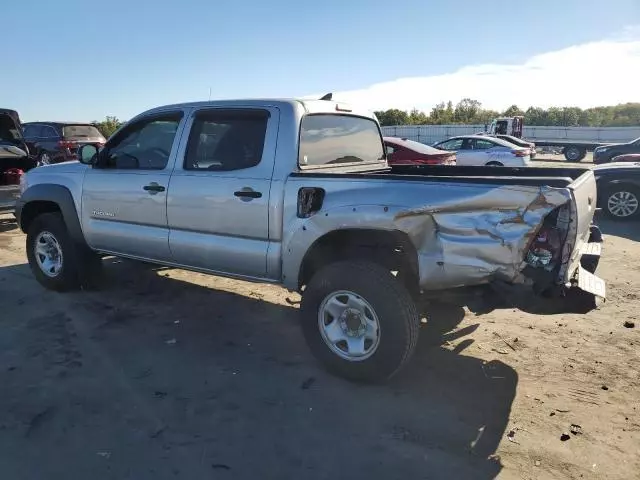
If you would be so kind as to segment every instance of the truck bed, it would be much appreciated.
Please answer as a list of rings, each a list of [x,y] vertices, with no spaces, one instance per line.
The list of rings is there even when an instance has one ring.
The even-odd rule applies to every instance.
[[[545,272],[545,284],[564,284],[571,281],[580,265],[581,250],[589,241],[596,200],[596,184],[592,171],[585,168],[490,167],[426,166],[397,166],[387,169],[356,173],[337,168],[308,172],[296,172],[290,175],[296,187],[321,185],[326,192],[321,219],[339,216],[333,205],[346,192],[368,205],[368,209],[358,207],[361,217],[372,223],[380,213],[375,206],[382,206],[389,216],[378,220],[386,228],[407,232],[419,253],[420,287],[427,290],[490,282],[496,279],[504,279],[511,283],[526,283],[521,276],[526,270],[531,243],[543,227],[557,232],[570,255],[560,256],[561,248],[556,248],[554,268],[539,268]]]

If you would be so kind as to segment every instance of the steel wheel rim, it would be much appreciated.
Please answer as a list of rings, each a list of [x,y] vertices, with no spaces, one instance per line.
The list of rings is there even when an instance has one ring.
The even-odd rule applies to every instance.
[[[567,157],[571,160],[576,160],[579,156],[579,152],[578,150],[574,148],[571,148],[567,150]]]
[[[63,254],[59,243],[53,234],[44,230],[38,234],[34,243],[34,255],[39,268],[48,277],[53,278],[59,275],[63,265]]]
[[[351,291],[341,290],[329,294],[322,302],[318,311],[318,326],[323,340],[333,353],[348,361],[354,362],[366,360],[374,354],[380,344],[380,323],[374,309],[365,299]]]
[[[638,198],[634,193],[626,191],[619,191],[610,195],[607,201],[607,206],[608,210],[613,216],[621,218],[629,217],[637,212],[639,204]]]

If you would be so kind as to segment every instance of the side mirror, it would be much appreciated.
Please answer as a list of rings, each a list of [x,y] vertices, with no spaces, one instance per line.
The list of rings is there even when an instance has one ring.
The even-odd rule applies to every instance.
[[[87,144],[82,146],[81,146],[78,153],[79,161],[84,164],[89,165],[93,165],[96,163],[98,155],[98,149],[95,145]]]

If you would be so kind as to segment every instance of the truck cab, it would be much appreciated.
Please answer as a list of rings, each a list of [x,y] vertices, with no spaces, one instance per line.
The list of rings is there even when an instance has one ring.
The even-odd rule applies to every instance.
[[[520,116],[514,117],[501,117],[494,119],[488,127],[486,132],[492,135],[507,135],[518,138],[522,138],[524,117]]]

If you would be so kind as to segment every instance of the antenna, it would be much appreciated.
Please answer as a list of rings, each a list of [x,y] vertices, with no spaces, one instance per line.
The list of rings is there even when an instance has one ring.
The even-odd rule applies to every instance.
[[[211,99],[212,90],[211,87],[209,87],[209,102]]]
[[[327,94],[320,98],[320,100],[332,101],[332,93],[327,93]]]

